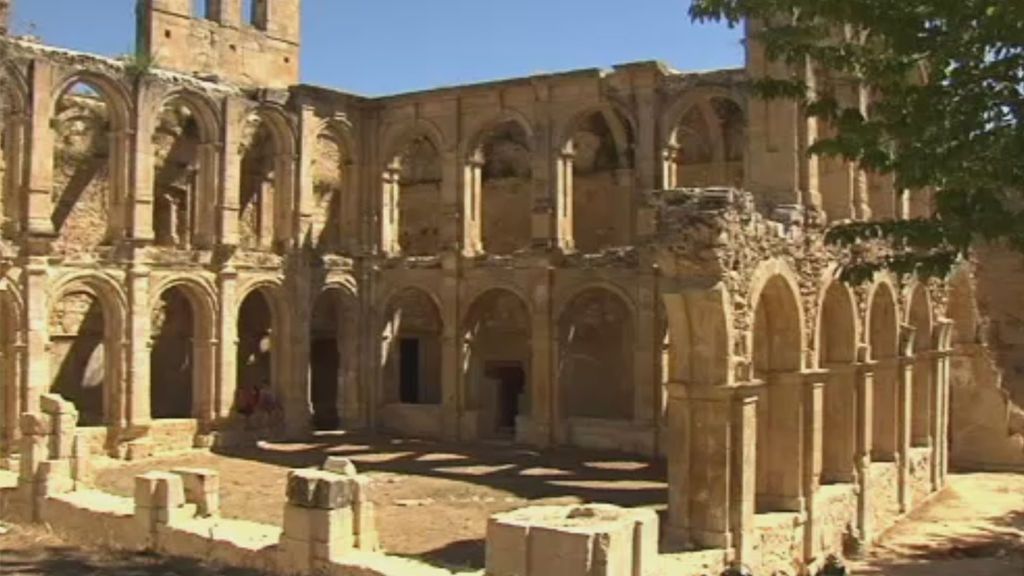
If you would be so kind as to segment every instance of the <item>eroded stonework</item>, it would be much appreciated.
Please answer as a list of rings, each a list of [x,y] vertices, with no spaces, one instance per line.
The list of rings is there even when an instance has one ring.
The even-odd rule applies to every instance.
[[[3,456],[15,456],[20,413],[37,411],[40,395],[56,390],[77,405],[85,443],[116,457],[140,457],[183,446],[304,437],[313,428],[364,428],[456,440],[503,438],[538,447],[563,445],[624,450],[668,459],[667,540],[769,568],[818,566],[826,555],[869,544],[881,530],[943,485],[961,420],[949,391],[976,392],[982,377],[994,405],[1006,409],[996,370],[987,363],[970,281],[930,282],[884,274],[858,287],[837,280],[847,255],[823,242],[834,222],[911,215],[915,209],[881,179],[847,164],[807,159],[811,135],[826,131],[788,102],[757,102],[741,89],[748,75],[764,72],[764,54],[751,42],[747,69],[684,74],[653,61],[371,99],[297,83],[299,0],[258,5],[250,22],[243,21],[238,2],[218,2],[200,19],[185,0],[143,2],[144,67],[9,37],[3,158],[0,364]],[[972,445],[1005,444],[1005,419],[969,438]],[[188,61],[180,43],[213,36],[214,47]]]

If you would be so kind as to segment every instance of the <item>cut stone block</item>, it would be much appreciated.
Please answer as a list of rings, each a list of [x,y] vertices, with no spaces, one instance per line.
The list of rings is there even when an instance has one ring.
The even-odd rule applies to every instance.
[[[19,419],[19,426],[23,436],[47,436],[50,432],[50,427],[47,418],[39,414],[31,413],[23,413]]]
[[[358,474],[357,469],[353,462],[350,459],[341,457],[331,456],[326,459],[323,468],[326,471],[345,476],[355,476]]]
[[[76,422],[78,413],[73,403],[68,401],[58,394],[50,393],[40,395],[40,408],[44,413],[54,415],[74,415]]]
[[[289,472],[287,484],[287,496],[289,503],[302,507],[323,509],[327,510],[348,507],[354,500],[357,486],[350,479],[333,473],[315,470],[294,470]]]
[[[204,469],[178,468],[171,471],[182,478],[185,502],[196,505],[198,515],[204,517],[211,517],[219,514],[219,474],[215,471]]]

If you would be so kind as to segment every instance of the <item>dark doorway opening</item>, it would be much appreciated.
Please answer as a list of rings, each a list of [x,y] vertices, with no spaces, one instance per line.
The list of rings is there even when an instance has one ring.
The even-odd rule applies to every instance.
[[[340,423],[337,410],[338,390],[338,375],[340,364],[340,357],[337,340],[333,339],[317,339],[312,342],[311,351],[311,390],[313,410],[313,427],[318,430],[332,430],[337,429]]]
[[[416,338],[403,338],[400,342],[400,402],[406,404],[416,404],[420,402],[420,341]]]
[[[485,370],[487,378],[497,383],[496,396],[497,403],[496,408],[495,431],[498,435],[515,437],[516,419],[519,414],[520,399],[525,390],[525,372],[521,364],[488,364]]]

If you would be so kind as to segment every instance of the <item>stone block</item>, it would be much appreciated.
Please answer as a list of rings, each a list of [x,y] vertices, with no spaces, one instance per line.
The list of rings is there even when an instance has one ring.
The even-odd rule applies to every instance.
[[[287,494],[288,502],[298,506],[310,508],[326,509],[347,508],[352,504],[356,490],[355,484],[348,478],[327,472],[315,470],[294,470],[289,472],[287,484]]]
[[[66,459],[72,457],[73,448],[75,437],[77,422],[77,414],[61,414],[53,416],[52,421],[53,425],[53,429],[50,441],[51,459]]]
[[[278,569],[285,574],[309,574],[312,560],[311,543],[305,540],[294,540],[283,535],[278,546]]]
[[[73,415],[77,423],[78,412],[73,403],[68,401],[58,394],[52,393],[47,393],[40,396],[40,408],[44,413],[52,415]]]
[[[543,574],[580,575],[591,576],[590,566],[593,562],[595,533],[588,531],[567,530],[563,528],[556,528],[537,526],[530,529],[528,552],[528,576],[538,576]]]
[[[20,440],[21,446],[19,464],[19,481],[23,483],[30,484],[34,483],[40,464],[48,459],[48,442],[46,436],[34,435],[24,435]]]
[[[487,572],[489,576],[526,576],[528,572],[528,541],[529,525],[525,523],[505,521],[493,517],[488,520],[486,535],[486,544],[485,551]]]
[[[219,474],[215,471],[204,469],[179,468],[171,471],[182,478],[185,502],[196,505],[198,515],[204,517],[218,516],[219,512]]]
[[[88,482],[91,478],[91,468],[90,464],[91,452],[90,446],[88,438],[80,434],[76,434],[72,446],[72,455],[71,459],[72,473],[72,477],[76,482],[83,483]]]
[[[19,419],[19,426],[23,436],[47,436],[50,432],[50,426],[48,420],[42,415],[34,413],[23,413]]]
[[[327,458],[323,466],[323,470],[344,476],[356,476],[358,473],[355,465],[350,459],[336,456],[332,456]]]
[[[160,472],[150,472],[135,477],[135,489],[134,493],[136,510],[145,509],[157,511],[181,508],[185,503],[183,483],[181,477],[175,474]]]

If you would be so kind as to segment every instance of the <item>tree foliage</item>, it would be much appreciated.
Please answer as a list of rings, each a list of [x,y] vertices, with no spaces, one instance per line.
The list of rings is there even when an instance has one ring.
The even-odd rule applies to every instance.
[[[835,227],[828,233],[829,242],[852,248],[865,240],[882,239],[893,247],[887,256],[862,255],[849,269],[846,276],[862,278],[881,268],[939,276],[980,243],[1000,241],[1024,252],[1024,0],[693,0],[689,14],[696,21],[759,22],[753,37],[764,46],[768,57],[804,70],[808,61],[829,80],[815,86],[799,75],[752,79],[754,91],[761,97],[799,99],[808,115],[833,125],[832,136],[817,141],[808,152],[856,162],[867,171],[894,177],[896,191],[934,193],[934,215],[926,219],[860,222]],[[867,108],[840,96],[835,87],[844,85],[869,96]]]

